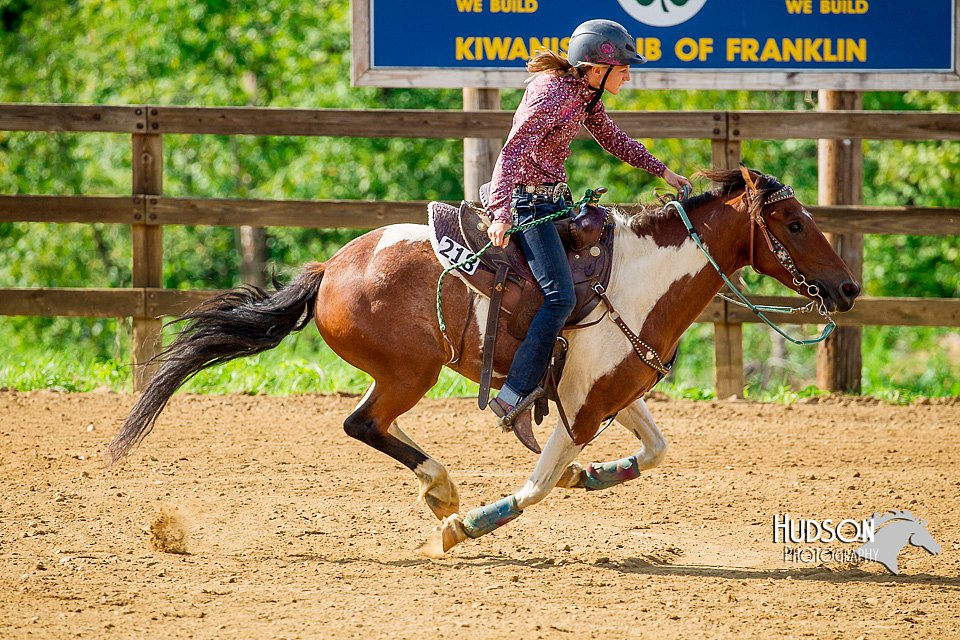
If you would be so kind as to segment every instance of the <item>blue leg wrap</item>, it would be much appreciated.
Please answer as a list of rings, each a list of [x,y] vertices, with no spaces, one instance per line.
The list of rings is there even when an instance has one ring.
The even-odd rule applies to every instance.
[[[636,456],[605,463],[591,463],[585,469],[583,485],[585,489],[590,490],[605,489],[636,478],[641,474]]]
[[[474,509],[467,513],[462,522],[466,534],[471,538],[477,538],[491,532],[519,516],[523,512],[517,505],[516,496],[509,496],[491,504]]]

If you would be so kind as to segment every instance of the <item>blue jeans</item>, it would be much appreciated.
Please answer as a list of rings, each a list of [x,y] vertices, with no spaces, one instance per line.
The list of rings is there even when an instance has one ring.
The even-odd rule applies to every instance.
[[[536,281],[544,296],[544,303],[534,317],[525,338],[516,352],[505,384],[498,397],[513,405],[521,398],[535,389],[546,371],[555,341],[576,303],[573,281],[567,257],[558,233],[552,222],[545,222],[519,233],[518,238]],[[554,202],[542,196],[524,195],[514,197],[510,207],[516,210],[515,222],[524,223],[551,215],[567,205],[564,201]]]

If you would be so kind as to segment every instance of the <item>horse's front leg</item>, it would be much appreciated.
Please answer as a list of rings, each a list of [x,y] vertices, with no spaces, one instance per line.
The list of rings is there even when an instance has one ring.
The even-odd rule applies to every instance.
[[[571,463],[560,477],[557,486],[568,488],[583,488],[587,490],[605,489],[637,478],[641,471],[651,469],[661,463],[667,450],[667,443],[642,398],[637,400],[618,414],[616,421],[636,435],[642,443],[641,449],[633,455],[619,460],[601,463],[591,463],[584,467],[575,462]]]
[[[523,486],[514,494],[488,505],[471,510],[463,516],[455,514],[448,517],[430,533],[418,550],[432,558],[442,557],[446,551],[468,538],[477,538],[491,532],[518,517],[524,509],[544,499],[554,487],[565,470],[581,451],[583,447],[573,442],[563,425],[558,425],[544,447],[534,471]]]

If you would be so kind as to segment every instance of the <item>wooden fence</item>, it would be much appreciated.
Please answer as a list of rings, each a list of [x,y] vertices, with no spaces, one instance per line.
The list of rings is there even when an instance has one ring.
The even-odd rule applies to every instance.
[[[392,223],[425,221],[426,201],[295,201],[183,198],[163,197],[163,135],[182,134],[380,137],[463,139],[502,138],[509,129],[513,113],[500,111],[340,110],[0,104],[0,131],[129,133],[132,137],[132,195],[100,196],[0,195],[0,222],[107,223],[132,225],[133,287],[118,289],[73,288],[0,289],[0,315],[133,317],[133,351],[136,362],[146,362],[159,348],[160,317],[178,314],[213,292],[162,289],[162,237],[164,224],[369,229]],[[703,139],[711,141],[714,166],[736,166],[744,139],[841,139],[960,140],[960,113],[832,111],[822,112],[612,112],[613,117],[628,134],[637,137]],[[810,206],[823,230],[832,233],[951,235],[960,234],[960,209],[906,207]],[[853,311],[836,316],[840,326],[888,325],[960,326],[960,299],[898,298],[860,299]],[[719,397],[743,391],[741,324],[757,320],[751,313],[717,298],[698,320],[715,324],[716,387]],[[801,301],[795,297],[764,297],[765,304],[793,304]],[[819,315],[792,317],[791,322],[820,323]],[[141,368],[134,387],[140,389],[152,373]]]

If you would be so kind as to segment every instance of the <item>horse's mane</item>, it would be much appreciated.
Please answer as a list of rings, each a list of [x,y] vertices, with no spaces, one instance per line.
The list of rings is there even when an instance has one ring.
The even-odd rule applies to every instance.
[[[697,172],[694,177],[701,176],[718,185],[711,190],[681,200],[680,204],[689,212],[717,199],[731,196],[742,191],[746,185],[741,170],[709,169]],[[632,214],[628,214],[619,211],[615,212],[619,223],[629,228],[638,236],[649,235],[652,226],[661,221],[678,217],[675,207],[666,208],[666,204],[675,198],[668,194],[658,196],[655,203],[643,206],[640,210]],[[783,184],[775,177],[761,173],[756,179],[756,184],[760,197],[755,200],[758,205],[763,203],[770,195],[783,188]]]

